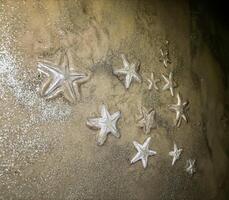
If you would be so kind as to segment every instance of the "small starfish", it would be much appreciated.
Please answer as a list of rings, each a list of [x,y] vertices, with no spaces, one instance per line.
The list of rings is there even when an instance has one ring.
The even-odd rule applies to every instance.
[[[105,105],[102,105],[101,108],[101,117],[99,118],[88,118],[87,123],[86,123],[89,127],[99,129],[101,130],[97,136],[97,144],[99,145],[103,145],[107,138],[108,133],[112,133],[115,137],[119,138],[120,136],[120,135],[116,127],[116,124],[121,115],[120,111],[113,113],[115,114],[110,115]]]
[[[174,150],[169,152],[169,155],[173,157],[172,163],[172,167],[175,163],[177,159],[178,160],[180,157],[182,150],[183,149],[178,149],[176,144],[174,142]]]
[[[46,61],[38,62],[38,71],[44,74],[49,77],[49,78],[42,86],[40,90],[42,96],[46,97],[46,99],[54,98],[60,94],[63,94],[64,97],[72,103],[73,103],[78,99],[80,98],[80,92],[79,94],[78,84],[82,83],[89,79],[87,75],[82,73],[78,73],[74,71],[70,71],[69,66],[69,60],[66,52],[62,55],[60,60],[59,65],[51,64],[50,62]],[[76,87],[74,89],[74,83],[76,83]]]
[[[139,70],[137,68],[139,67],[140,63],[134,63],[130,64],[126,58],[124,54],[121,54],[121,56],[123,63],[124,67],[121,69],[115,70],[112,72],[116,75],[120,74],[125,75],[126,75],[125,80],[125,88],[127,89],[129,88],[132,81],[132,79],[134,79],[139,82],[141,82],[141,78],[139,74],[135,71]]]
[[[148,158],[148,156],[151,156],[156,155],[156,152],[152,150],[149,150],[149,145],[151,138],[152,137],[148,137],[145,141],[143,145],[142,145],[135,141],[133,143],[138,152],[131,161],[131,165],[132,164],[138,161],[139,160],[141,160],[144,168],[148,167],[147,166]]]
[[[169,51],[167,50],[163,50],[161,47],[160,51],[161,57],[159,61],[163,63],[164,67],[167,68],[168,64],[171,64],[171,61],[169,57]]]
[[[177,104],[169,105],[169,109],[176,112],[176,115],[175,126],[180,127],[182,119],[186,121],[187,123],[187,119],[186,114],[188,102],[187,101],[182,103],[181,100],[181,98],[178,92],[177,96],[177,100],[178,100]]]
[[[173,74],[171,71],[168,78],[162,74],[162,76],[164,79],[166,83],[162,89],[162,91],[169,90],[170,90],[172,96],[174,96],[174,89],[177,85],[173,80]]]
[[[155,79],[154,77],[154,73],[151,73],[151,78],[146,80],[149,82],[148,90],[152,90],[153,86],[154,88],[154,89],[158,91],[159,89],[157,85],[158,82],[160,82],[160,79]]]
[[[161,59],[160,57],[159,61],[163,63],[164,67],[167,68],[168,64],[172,64],[171,63],[169,56],[169,47],[168,49],[169,42],[167,39],[165,42],[164,48],[160,48]]]
[[[186,162],[186,165],[185,170],[188,174],[192,175],[196,172],[195,163],[197,161],[190,159],[189,158]]]
[[[151,109],[148,112],[145,107],[142,106],[141,109],[141,116],[139,118],[138,123],[138,127],[143,128],[143,129],[146,134],[150,133],[151,128],[156,128],[155,119],[155,114],[156,114],[155,110]]]

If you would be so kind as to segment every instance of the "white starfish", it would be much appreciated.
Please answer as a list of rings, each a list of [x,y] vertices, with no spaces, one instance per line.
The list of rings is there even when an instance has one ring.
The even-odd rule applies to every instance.
[[[186,162],[186,165],[185,170],[188,174],[192,175],[196,172],[195,163],[197,161],[190,159],[189,158]]]
[[[187,119],[186,114],[188,102],[187,101],[182,103],[181,98],[178,92],[177,97],[177,102],[178,100],[177,104],[169,105],[169,109],[176,112],[175,126],[180,127],[182,119],[186,121],[187,123]]]
[[[139,118],[138,123],[138,127],[143,128],[143,129],[146,134],[150,133],[151,128],[156,128],[155,115],[156,114],[155,110],[151,109],[148,112],[145,107],[142,106],[141,109],[141,116]]]
[[[154,73],[151,73],[151,78],[146,80],[149,82],[148,89],[148,90],[152,90],[153,86],[154,88],[154,89],[158,91],[159,89],[157,85],[158,82],[160,82],[160,79],[155,79],[154,77]]]
[[[99,129],[101,130],[97,136],[97,144],[99,145],[103,145],[107,138],[108,133],[112,133],[115,137],[119,138],[120,136],[119,132],[116,126],[116,124],[121,115],[120,111],[113,113],[115,114],[110,115],[105,105],[102,105],[101,108],[101,117],[99,118],[88,118],[87,123],[86,123],[89,127]]]
[[[124,54],[121,54],[121,56],[123,63],[124,67],[121,69],[115,70],[112,72],[116,75],[120,75],[118,74],[125,75],[125,88],[127,89],[129,88],[132,81],[134,79],[139,82],[141,82],[141,78],[139,74],[137,72],[138,69],[137,68],[139,67],[140,63],[136,62],[137,63],[132,63],[130,64],[126,58]]]
[[[173,157],[172,163],[172,167],[175,163],[177,159],[178,160],[179,159],[182,152],[182,149],[178,149],[176,144],[174,142],[174,150],[169,152],[169,155]]]
[[[53,98],[60,94],[64,94],[62,95],[68,100],[73,103],[78,99],[80,98],[80,92],[79,94],[78,84],[82,83],[88,80],[88,76],[86,74],[80,73],[74,71],[70,71],[69,66],[69,61],[66,51],[61,57],[58,65],[53,64],[47,61],[44,61],[38,62],[38,71],[44,74],[48,77],[49,77],[47,81],[43,84],[40,90],[41,95],[45,97],[47,99]],[[73,86],[74,82],[76,85],[76,87]]]
[[[148,167],[147,166],[148,158],[148,156],[151,156],[156,155],[156,152],[152,150],[149,150],[149,145],[151,138],[152,137],[148,137],[145,141],[143,145],[142,145],[135,141],[133,143],[138,152],[133,158],[131,161],[131,165],[132,164],[138,161],[139,160],[141,160],[144,168]]]
[[[174,96],[174,89],[177,85],[173,80],[173,74],[171,71],[168,78],[162,74],[162,76],[164,79],[166,83],[162,89],[163,91],[168,90],[170,90],[172,96]]]
[[[163,50],[161,47],[160,51],[161,57],[159,61],[163,63],[164,67],[167,68],[168,64],[172,63],[171,62],[169,58],[169,51],[167,50]]]

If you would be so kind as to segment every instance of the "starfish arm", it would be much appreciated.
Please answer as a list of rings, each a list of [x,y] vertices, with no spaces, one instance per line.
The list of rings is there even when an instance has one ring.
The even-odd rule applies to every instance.
[[[89,127],[98,129],[101,128],[100,121],[101,118],[88,118],[86,123]]]
[[[122,74],[127,74],[128,73],[126,69],[124,68],[120,69],[118,69],[113,71],[113,72],[115,75]]]
[[[148,148],[151,138],[152,137],[148,137],[145,141],[143,145],[143,148]]]
[[[155,119],[156,111],[154,110],[152,110],[150,114],[150,117],[149,117],[151,124],[154,123]]]
[[[48,61],[43,61],[45,62],[38,62],[38,71],[46,75],[47,76],[53,76],[51,77],[55,76],[54,77],[58,75],[56,74],[61,74],[61,71],[55,67],[54,68],[53,64],[48,63]]]
[[[142,118],[139,122],[138,120],[137,127],[142,128],[146,129],[144,128],[145,126],[145,120],[143,119]],[[145,133],[145,130],[144,131]]]
[[[164,56],[164,50],[163,52],[162,48],[160,48],[160,52],[161,56]]]
[[[149,155],[152,156],[156,155],[158,153],[156,151],[150,150],[149,151]]]
[[[148,157],[147,155],[144,159],[144,156],[141,160],[144,168],[148,167],[147,166],[148,161]]]
[[[120,138],[120,134],[118,130],[117,131],[116,127],[114,127],[110,130],[111,132],[116,138]]]
[[[164,58],[163,61],[164,66],[167,67],[167,59]]]
[[[176,111],[176,120],[179,120],[181,117],[181,115],[179,111]]]
[[[125,55],[123,54],[121,54],[121,56],[123,63],[124,67],[129,67],[129,63]]]
[[[174,151],[176,151],[178,149],[176,144],[174,142]]]
[[[141,156],[139,152],[132,158],[131,163],[132,164],[136,162],[141,159]]]
[[[162,91],[164,91],[168,89],[169,88],[168,84],[165,84],[162,89]]]
[[[187,101],[185,102],[183,102],[183,107],[185,107],[190,103]]]
[[[172,162],[172,167],[174,165],[176,161],[176,157],[174,155]]]
[[[141,83],[141,81],[142,81],[140,76],[136,73],[132,76],[134,77],[136,81]]]
[[[177,105],[171,104],[173,105],[169,105],[169,109],[173,111],[177,111],[178,107]]]
[[[165,82],[168,83],[168,79],[167,78],[163,73],[162,76]]]
[[[177,95],[177,105],[181,105],[181,98],[179,92]]]
[[[120,134],[116,126],[116,123],[112,123],[111,127],[109,127],[109,131],[116,137],[119,138],[120,136]]]
[[[101,114],[102,118],[106,119],[111,117],[110,116],[110,115],[108,111],[106,106],[103,104],[101,107]]]
[[[111,120],[115,122],[116,124],[116,122],[121,116],[121,112],[119,111],[117,112],[115,112],[115,113],[111,115]]]
[[[173,72],[170,72],[169,77],[170,82],[174,81],[173,80]]]
[[[170,88],[171,95],[174,96],[174,90],[172,86]]]
[[[88,78],[87,74],[74,72],[72,72],[68,75],[70,75],[70,79],[72,82],[77,81],[79,83],[85,82]]]
[[[131,76],[128,74],[127,73],[125,80],[125,86],[127,90],[130,86],[132,80],[132,76]]]
[[[63,66],[64,69],[66,73],[69,73],[69,59],[66,52],[63,54],[62,55],[60,59],[59,65],[62,66]]]
[[[46,90],[47,89],[49,84],[50,84],[51,80],[52,79],[47,79],[44,83],[42,83],[40,88],[39,91],[41,96],[46,96],[44,95]]]
[[[130,68],[132,72],[133,71],[137,72],[139,70],[140,62],[138,61],[136,62],[135,62],[130,65],[129,66],[129,70]]]
[[[56,97],[60,94],[64,92],[63,91],[61,87],[58,88],[48,95],[44,97],[47,99],[52,99]]]
[[[62,80],[59,78],[55,78],[51,80],[47,86],[48,86],[44,91],[43,96],[49,96],[57,89],[61,86],[61,84]]]
[[[75,103],[76,99],[79,99],[80,98],[80,94],[78,89],[78,85],[76,89],[73,86],[72,82],[67,82],[69,81],[65,82],[64,87],[64,94],[63,92],[64,97],[70,101],[71,103]]]
[[[176,121],[175,125],[178,127],[180,127],[181,123],[181,118],[179,117]]]
[[[174,151],[170,151],[169,154],[170,156],[174,156]]]
[[[147,113],[147,110],[143,105],[141,108],[141,112],[144,117]]]
[[[151,80],[154,81],[154,73],[152,71],[151,76]]]
[[[150,125],[146,124],[143,128],[143,129],[145,133],[145,134],[149,134],[151,129]]]
[[[103,145],[107,138],[107,133],[108,135],[107,130],[107,128],[106,127],[102,127],[98,135],[97,136],[97,144],[99,145]]]
[[[141,152],[142,151],[142,147],[138,142],[134,141],[133,142],[133,143],[138,152]]]
[[[147,79],[148,83],[149,83],[148,86],[148,90],[151,90],[153,85],[153,82],[149,79]]]
[[[189,166],[192,168],[193,168],[195,164],[195,160],[189,159],[188,162],[189,162]]]
[[[182,118],[187,122],[187,116],[186,118],[185,114],[182,114]]]
[[[157,82],[160,82],[160,79],[156,79],[158,80],[155,80],[154,84],[154,88],[157,90],[159,90],[159,87],[157,86]]]
[[[152,128],[156,128],[155,119],[155,111],[152,111],[147,118],[146,125],[146,133],[149,133]]]

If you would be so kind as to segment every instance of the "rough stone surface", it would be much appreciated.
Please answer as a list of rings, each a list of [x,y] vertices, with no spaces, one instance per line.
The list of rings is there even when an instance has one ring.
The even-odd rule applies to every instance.
[[[224,140],[226,121],[224,110],[225,101],[221,70],[208,47],[202,40],[195,37],[198,32],[194,27],[189,5],[187,1],[135,0],[68,0],[64,1],[48,0],[0,0],[0,158],[0,199],[21,199],[90,200],[110,199],[131,200],[168,200],[183,199],[187,200],[208,199],[222,200],[227,198],[223,195],[228,165],[228,159],[224,148],[226,143]],[[37,71],[37,59],[42,58],[55,62],[65,49],[69,49],[71,67],[92,73],[91,81],[81,86],[81,100],[76,104],[69,104],[62,97],[47,101],[39,97],[38,90],[43,78]],[[179,84],[175,92],[180,92],[184,100],[189,100],[188,123],[184,123],[178,128],[173,127],[174,113],[169,111],[167,105],[177,101],[167,92],[148,91],[148,79],[153,71],[156,77],[161,77],[161,73],[168,74],[171,70],[174,74],[174,80]],[[140,162],[130,166],[130,160],[136,152],[131,141],[143,142],[147,137],[136,125],[136,115],[140,105],[156,110],[158,128],[150,130],[151,144],[157,154],[153,159],[149,158],[148,167],[144,170]],[[111,112],[122,111],[122,117],[118,122],[121,138],[116,139],[110,136],[102,148],[96,145],[92,131],[86,127],[86,118],[99,112],[98,107],[103,103],[107,104]],[[132,84],[127,92],[121,81],[112,74],[112,68],[122,67],[121,53],[126,54],[131,61],[141,60],[140,73],[143,79],[143,84]],[[159,60],[161,47],[167,39],[169,43],[171,64],[166,69]],[[168,154],[175,142],[183,151],[181,159],[171,168],[171,159]],[[197,159],[197,173],[192,177],[185,173],[185,163],[188,158]],[[161,89],[163,83],[158,83]]]

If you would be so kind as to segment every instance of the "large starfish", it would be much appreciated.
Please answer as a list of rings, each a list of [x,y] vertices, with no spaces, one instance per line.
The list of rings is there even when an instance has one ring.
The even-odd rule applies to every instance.
[[[172,163],[172,167],[175,163],[177,159],[178,160],[179,159],[182,152],[182,149],[178,149],[177,145],[174,143],[174,150],[169,152],[169,155],[173,157]]]
[[[185,170],[188,174],[192,175],[196,172],[195,163],[197,161],[190,159],[189,158],[186,162],[186,165]]]
[[[173,74],[171,71],[168,78],[162,74],[162,76],[164,79],[166,83],[162,89],[163,91],[168,90],[170,90],[172,96],[174,96],[174,89],[177,85],[173,80]]]
[[[131,161],[131,164],[137,162],[139,160],[141,160],[144,168],[148,167],[147,166],[148,158],[150,156],[156,155],[156,152],[152,150],[149,149],[149,145],[151,138],[152,137],[148,137],[143,144],[144,145],[142,145],[135,141],[133,143],[138,152],[133,158]]]
[[[143,128],[143,130],[146,134],[150,133],[151,128],[156,128],[155,119],[155,114],[156,114],[155,110],[151,109],[148,112],[145,107],[142,106],[141,109],[141,116],[139,116],[138,125],[141,128]]]
[[[125,88],[127,89],[129,88],[132,81],[134,79],[139,82],[141,82],[141,78],[139,74],[137,72],[138,68],[140,64],[141,63],[135,62],[137,63],[132,63],[130,64],[126,58],[124,54],[121,54],[121,56],[123,63],[124,67],[121,69],[115,70],[112,72],[116,75],[122,74],[120,75],[125,75]]]
[[[101,130],[97,136],[97,144],[99,145],[103,145],[107,138],[108,133],[112,133],[115,137],[119,138],[120,136],[119,132],[116,126],[116,124],[121,115],[120,111],[113,113],[115,114],[110,115],[105,105],[102,105],[101,108],[101,117],[99,118],[88,118],[86,123],[89,127],[99,129]]]
[[[187,122],[186,111],[187,111],[188,101],[182,103],[181,98],[178,92],[177,97],[177,102],[178,100],[177,104],[169,105],[169,109],[176,112],[175,126],[180,127],[182,119]]]
[[[73,103],[78,99],[80,98],[79,88],[78,84],[82,83],[88,80],[88,76],[85,74],[76,72],[69,69],[69,61],[66,51],[61,57],[58,65],[56,65],[47,61],[39,61],[38,64],[38,71],[44,74],[48,77],[47,81],[43,84],[40,90],[41,96],[45,97],[47,99],[53,98],[61,94],[68,100],[72,103]],[[74,88],[74,84],[75,82],[75,86]]]

